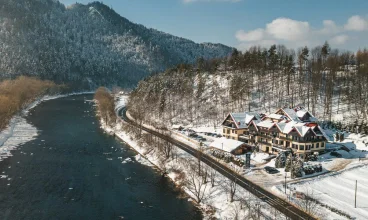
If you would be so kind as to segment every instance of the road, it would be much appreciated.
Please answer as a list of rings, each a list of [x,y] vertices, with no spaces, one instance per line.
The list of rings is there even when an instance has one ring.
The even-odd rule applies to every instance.
[[[223,165],[208,155],[202,154],[201,161],[202,161],[220,173],[225,177],[234,179],[235,175],[237,179],[237,184],[251,193],[263,201],[276,209],[285,215],[292,219],[299,220],[299,219],[310,220],[317,219],[311,216],[302,210],[294,206],[288,202],[281,198],[275,195],[263,188],[242,176],[234,172],[229,168]],[[160,133],[154,130],[149,129],[145,127],[141,129],[165,140],[179,147],[183,150],[196,157],[198,154],[197,150],[188,145],[177,140],[169,136]],[[123,108],[118,111],[119,116],[126,122],[132,125],[140,127],[139,125],[133,121],[128,118],[126,114],[126,108]]]

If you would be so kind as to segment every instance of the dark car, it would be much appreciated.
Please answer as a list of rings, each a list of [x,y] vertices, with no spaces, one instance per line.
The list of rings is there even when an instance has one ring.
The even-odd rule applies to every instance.
[[[334,156],[340,158],[343,156],[341,154],[335,151],[334,151],[329,154],[332,156]]]
[[[200,139],[198,140],[203,141],[207,141],[207,139],[203,137],[200,136]]]
[[[194,133],[190,133],[189,136],[189,137],[193,137],[194,138],[198,137],[198,134]]]
[[[279,173],[279,172],[276,168],[267,166],[263,168],[265,169],[265,171],[270,174],[272,174]]]

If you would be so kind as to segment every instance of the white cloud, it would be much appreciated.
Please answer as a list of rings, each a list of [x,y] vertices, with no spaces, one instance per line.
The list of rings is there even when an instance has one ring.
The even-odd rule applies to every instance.
[[[336,25],[334,21],[330,20],[324,20],[323,23],[323,28],[320,30],[316,32],[319,32],[321,34],[333,34],[337,33],[341,31],[341,28]]]
[[[242,30],[237,31],[236,36],[236,38],[240,41],[258,41],[263,39],[264,35],[264,30],[260,28],[247,32],[245,32]]]
[[[359,31],[363,31],[368,29],[368,21],[365,19],[357,15],[353,15],[355,16],[350,17],[344,27],[345,27],[346,30]]]
[[[303,22],[294,20],[287,18],[279,18],[274,20],[270,23],[266,25],[266,31],[272,36],[276,39],[293,41],[300,40],[304,39],[309,32],[309,23],[307,22]]]
[[[339,25],[331,20],[323,20],[320,27],[313,27],[306,21],[300,21],[287,18],[278,18],[268,23],[263,27],[251,30],[239,30],[234,34],[239,43],[239,49],[245,49],[255,45],[267,47],[273,44],[283,44],[288,47],[295,48],[306,46],[312,47],[323,44],[327,39],[332,46],[342,46],[346,49],[355,49],[367,44],[367,40],[363,31],[368,30],[368,20],[356,15],[348,19],[345,25],[341,24]]]
[[[346,35],[340,35],[333,37],[330,41],[332,44],[341,45],[345,43],[346,43],[346,41],[350,38]]]
[[[241,0],[181,0],[185,3],[189,3],[200,2],[231,2],[233,3],[243,1]]]

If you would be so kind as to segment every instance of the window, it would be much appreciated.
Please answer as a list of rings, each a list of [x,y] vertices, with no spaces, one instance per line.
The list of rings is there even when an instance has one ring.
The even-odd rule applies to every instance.
[[[319,143],[317,143],[316,146],[316,148],[319,148]]]
[[[280,145],[283,145],[284,143],[281,139],[279,142]]]
[[[232,130],[232,133],[234,133],[234,130]]]
[[[321,143],[321,148],[324,148],[324,143]]]
[[[314,144],[312,144],[311,146],[312,150],[314,148]]]
[[[223,129],[223,133],[226,133],[226,129]]]
[[[304,145],[299,145],[299,150],[304,150]]]
[[[228,128],[227,130],[227,134],[230,134],[230,130]]]

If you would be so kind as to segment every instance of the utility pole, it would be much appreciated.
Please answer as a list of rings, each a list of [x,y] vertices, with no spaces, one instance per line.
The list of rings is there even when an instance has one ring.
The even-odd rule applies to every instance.
[[[356,209],[356,205],[357,201],[356,202],[357,198],[357,181],[356,179],[355,192],[355,207]]]

